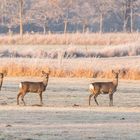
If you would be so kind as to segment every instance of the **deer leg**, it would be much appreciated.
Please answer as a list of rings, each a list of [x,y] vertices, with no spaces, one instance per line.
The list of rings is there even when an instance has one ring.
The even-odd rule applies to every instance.
[[[43,105],[42,96],[42,92],[39,93],[40,99],[40,104]]]
[[[26,105],[24,99],[25,94],[24,93],[21,97],[22,103],[23,101],[24,107]]]
[[[109,94],[109,97],[110,101],[109,106],[113,106],[113,94]]]
[[[94,99],[97,106],[99,105],[96,99],[98,95],[99,94],[95,94]]]
[[[92,93],[89,97],[89,107],[90,105],[91,98],[93,95]]]
[[[20,91],[17,96],[17,105],[19,105],[19,97],[20,97],[22,93]]]

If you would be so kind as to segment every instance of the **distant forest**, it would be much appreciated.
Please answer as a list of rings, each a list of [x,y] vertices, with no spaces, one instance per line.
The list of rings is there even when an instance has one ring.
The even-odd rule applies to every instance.
[[[20,33],[21,35],[24,33],[45,33],[43,34],[50,33],[66,33],[83,32],[81,33],[88,32],[140,32],[140,0],[0,0],[0,34],[13,33]]]

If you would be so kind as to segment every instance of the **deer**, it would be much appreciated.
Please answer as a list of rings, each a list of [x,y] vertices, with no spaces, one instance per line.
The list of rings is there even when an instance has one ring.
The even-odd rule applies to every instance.
[[[0,74],[0,90],[1,90],[3,82],[3,78],[7,75],[7,72],[5,71],[1,73]]]
[[[35,82],[27,81],[21,82],[19,85],[19,92],[17,96],[17,105],[19,105],[19,98],[20,96],[23,103],[25,107],[25,104],[26,106],[24,99],[24,97],[28,92],[33,93],[38,93],[40,98],[40,103],[41,107],[43,104],[42,97],[42,93],[45,91],[48,84],[49,76],[49,72],[47,73],[43,71],[42,72],[43,81],[39,82]]]
[[[117,90],[118,83],[118,79],[120,71],[116,72],[113,70],[112,69],[112,73],[114,78],[112,82],[98,82],[90,83],[89,86],[89,90],[91,94],[90,93],[89,100],[89,105],[90,107],[90,103],[92,96],[94,96],[94,100],[97,106],[99,105],[97,101],[97,96],[101,94],[109,94],[109,100],[110,98],[109,106],[113,106],[113,95]]]

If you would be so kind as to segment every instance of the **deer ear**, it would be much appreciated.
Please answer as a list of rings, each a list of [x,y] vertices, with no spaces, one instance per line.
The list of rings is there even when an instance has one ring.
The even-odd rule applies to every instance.
[[[50,68],[47,73],[50,74],[51,70],[50,72]]]
[[[44,70],[43,72],[42,70],[42,74],[45,74]]]
[[[4,76],[8,75],[7,74],[7,71],[5,71],[7,70],[3,71]]]
[[[112,71],[113,75],[115,72],[113,69]]]
[[[7,76],[7,73],[4,73],[4,76]]]
[[[121,72],[119,69],[118,74]]]

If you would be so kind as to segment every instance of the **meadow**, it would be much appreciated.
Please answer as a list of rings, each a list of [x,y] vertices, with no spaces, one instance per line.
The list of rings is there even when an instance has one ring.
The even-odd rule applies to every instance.
[[[139,139],[140,135],[139,131],[140,129],[140,102],[139,97],[140,85],[139,87],[140,81],[119,80],[118,90],[114,95],[114,106],[109,108],[109,99],[108,95],[99,95],[97,99],[99,103],[99,106],[96,106],[93,98],[90,106],[88,106],[88,99],[89,95],[88,88],[88,84],[95,81],[109,81],[109,79],[78,78],[58,78],[50,77],[47,89],[43,94],[43,100],[44,104],[42,107],[36,106],[39,102],[39,96],[36,94],[27,94],[25,97],[26,106],[24,107],[20,99],[20,106],[16,106],[16,97],[18,93],[18,89],[20,81],[28,80],[33,81],[39,81],[42,79],[39,77],[6,77],[3,86],[2,90],[0,93],[0,139],[3,140],[4,139],[9,140],[13,139],[18,140],[55,140],[53,139],[62,140],[66,139],[71,140],[90,140],[92,139],[99,140],[125,139],[130,140],[135,139],[135,140]]]
[[[62,45],[66,44],[85,45],[115,45],[133,43],[139,41],[140,41],[140,34],[136,32],[134,33],[101,33],[103,34],[97,33],[78,33],[79,32],[75,33],[58,34],[54,34],[50,33],[45,35],[39,34],[24,34],[23,38],[22,38],[18,35],[11,35],[13,34],[7,35],[1,35],[0,38],[0,44],[24,44],[29,45],[27,44],[34,45],[32,44],[37,45]]]
[[[93,34],[82,34],[78,33],[76,34],[59,34],[38,35],[40,34],[31,35],[25,34],[21,40],[20,36],[16,35],[6,36],[0,36],[0,58],[1,62],[0,71],[7,71],[9,76],[39,76],[42,70],[46,70],[50,69],[51,73],[51,76],[58,77],[92,77],[110,78],[112,69],[116,70],[120,69],[121,73],[120,78],[127,79],[140,80],[140,63],[139,59],[140,51],[140,37],[139,33],[134,33],[130,34],[124,33],[111,33],[101,34],[97,33]],[[65,43],[66,39],[69,42]]]
[[[0,140],[9,140],[13,139],[18,140],[66,140],[89,140],[93,139],[98,140],[115,140],[122,139],[133,140],[138,140],[140,136],[139,132],[140,128],[140,102],[139,98],[140,88],[140,37],[139,33],[134,33],[130,34],[126,33],[96,34],[78,34],[65,34],[31,35],[28,34],[24,35],[22,40],[19,35],[0,36],[0,72],[6,71],[7,75],[4,79],[2,89],[0,93]],[[89,90],[88,92],[89,83],[97,81],[113,81],[112,70],[116,71],[120,70],[119,80],[117,90],[114,95],[114,106],[109,107],[109,99],[108,95],[99,95],[98,98],[99,106],[96,106],[93,98],[90,106],[88,106]],[[24,107],[20,99],[20,107],[16,103],[17,96],[19,89],[19,83],[22,81],[42,81],[41,70],[50,71],[50,76],[48,85],[46,90],[43,94],[43,106],[39,106],[39,96],[36,94],[27,94],[25,97],[26,106]]]

